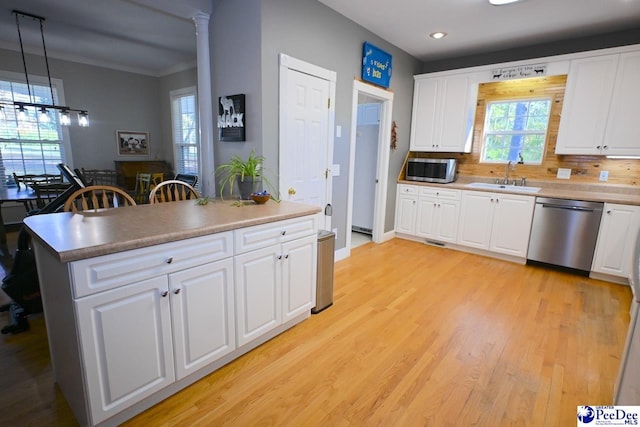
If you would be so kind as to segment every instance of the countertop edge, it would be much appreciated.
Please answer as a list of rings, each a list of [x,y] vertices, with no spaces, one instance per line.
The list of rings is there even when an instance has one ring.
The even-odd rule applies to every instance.
[[[540,191],[533,193],[518,191],[510,191],[508,186],[504,189],[492,189],[477,187],[470,187],[466,185],[472,182],[483,182],[490,183],[494,181],[484,177],[462,177],[451,183],[443,184],[423,182],[407,180],[397,180],[397,184],[422,186],[485,192],[514,194],[517,195],[539,197],[546,197],[587,201],[623,204],[640,206],[640,189],[633,187],[612,186],[606,189],[601,185],[597,185],[561,183],[542,181],[529,181],[527,185],[530,186],[541,187]]]
[[[66,250],[57,248],[40,235],[40,227],[32,227],[29,223],[34,222],[31,218],[40,217],[37,222],[43,222],[42,218],[51,215],[59,215],[64,213],[31,216],[24,219],[23,224],[31,236],[36,239],[60,261],[64,263],[141,248],[193,238],[279,221],[317,214],[321,212],[321,207],[297,204],[296,209],[292,211],[277,212],[264,215],[257,213],[255,217],[245,218],[213,225],[187,229],[169,230],[165,233],[139,237],[124,241],[115,241]]]

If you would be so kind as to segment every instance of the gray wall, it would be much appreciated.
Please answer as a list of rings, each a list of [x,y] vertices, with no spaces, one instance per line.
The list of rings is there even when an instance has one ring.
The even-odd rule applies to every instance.
[[[221,96],[245,94],[245,112],[246,142],[219,142],[218,129],[214,127],[214,157],[216,166],[227,161],[234,153],[246,158],[253,148],[257,154],[263,154],[262,123],[261,107],[262,103],[261,70],[261,15],[260,0],[236,0],[232,1],[223,1],[215,8],[210,25],[210,36],[213,118],[215,127],[217,123],[218,99]]]
[[[391,152],[385,230],[393,230],[395,203],[395,182],[408,148],[413,86],[412,76],[420,72],[420,62],[315,0],[239,0],[231,2],[221,2],[214,11],[211,26],[211,59],[214,103],[222,95],[246,93],[247,142],[215,142],[215,165],[226,161],[233,154],[246,155],[253,149],[267,158],[266,167],[273,171],[278,171],[279,143],[278,120],[278,89],[279,81],[278,54],[283,53],[337,72],[336,125],[342,126],[342,137],[335,139],[333,162],[341,165],[341,176],[334,178],[333,207],[333,227],[339,228],[336,249],[345,247],[349,143],[353,78],[359,77],[363,42],[368,41],[393,54],[394,68],[390,89],[395,93],[393,120],[398,124],[398,150]]]
[[[79,128],[76,123],[69,127],[73,159],[68,159],[68,163],[75,167],[96,168],[113,168],[113,160],[164,159],[171,160],[171,144],[170,133],[165,134],[162,127],[162,102],[167,103],[168,97],[161,96],[161,88],[160,79],[133,73],[49,58],[51,77],[62,79],[66,104],[72,108],[87,109],[90,115],[90,128]],[[125,130],[146,131],[150,133],[150,157],[133,156],[121,157],[117,156],[116,130]],[[0,49],[0,69],[24,74],[24,70],[19,52]],[[27,67],[30,74],[46,76],[43,57],[39,56],[27,55]]]

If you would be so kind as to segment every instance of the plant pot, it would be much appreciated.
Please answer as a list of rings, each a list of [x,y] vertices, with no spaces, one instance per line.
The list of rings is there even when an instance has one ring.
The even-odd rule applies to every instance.
[[[251,200],[251,194],[258,191],[258,187],[261,181],[245,180],[246,181],[238,181],[238,187],[241,200]]]

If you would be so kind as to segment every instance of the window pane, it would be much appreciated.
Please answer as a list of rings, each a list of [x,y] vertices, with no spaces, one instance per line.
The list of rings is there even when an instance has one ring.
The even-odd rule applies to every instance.
[[[197,118],[195,88],[193,93],[186,93],[179,95],[173,96],[171,105],[172,109],[174,156],[176,172],[179,173],[199,175],[199,169]]]
[[[540,164],[544,154],[545,141],[551,105],[551,99],[525,99],[523,100],[489,102],[487,106],[484,133],[484,143],[481,161],[503,163],[510,161],[518,161],[521,155],[526,163]]]
[[[55,111],[49,111],[50,122],[40,122],[40,116],[34,107],[25,107],[26,117],[20,120],[15,108],[10,105],[4,107],[5,120],[0,121],[0,156],[2,163],[0,169],[4,169],[4,175],[0,181],[0,185],[14,186],[13,173],[20,175],[27,174],[59,173],[56,165],[65,161],[62,131]],[[48,85],[30,85],[31,95],[25,83],[2,80],[0,84],[0,99],[9,103],[17,101],[52,104],[51,89]],[[57,90],[53,87],[54,97],[57,103]]]

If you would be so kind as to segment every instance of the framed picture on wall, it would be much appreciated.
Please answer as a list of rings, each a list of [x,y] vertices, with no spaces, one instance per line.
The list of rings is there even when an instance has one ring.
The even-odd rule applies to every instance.
[[[232,95],[219,97],[219,113],[218,117],[219,141],[246,141],[245,126],[245,94]]]
[[[144,156],[148,156],[150,152],[149,149],[149,132],[123,131],[118,130],[117,132],[118,155],[125,156],[129,155]]]

